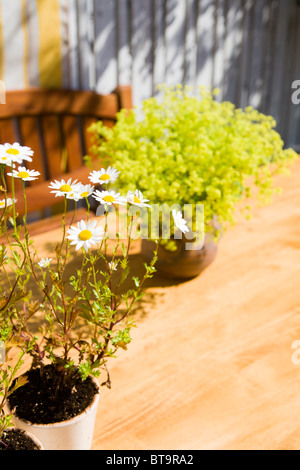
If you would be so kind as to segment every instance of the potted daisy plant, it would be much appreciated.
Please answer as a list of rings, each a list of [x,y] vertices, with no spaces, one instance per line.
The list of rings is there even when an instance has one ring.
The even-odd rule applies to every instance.
[[[22,269],[19,270],[12,260],[14,267],[11,271],[10,276],[8,276],[8,269],[9,259],[8,252],[3,241],[0,245],[0,353],[0,450],[42,450],[43,446],[34,435],[19,428],[13,425],[12,415],[7,409],[7,403],[9,395],[20,386],[24,385],[26,379],[22,376],[15,380],[16,376],[20,371],[23,365],[23,359],[29,352],[34,343],[28,340],[28,339],[14,323],[14,311],[17,305],[26,302],[27,294],[23,287],[22,274]],[[12,207],[12,199],[7,198],[1,201],[0,234],[2,239],[7,230],[7,223]],[[9,293],[5,288],[5,283],[9,280],[10,286]],[[19,346],[15,349],[16,344]]]
[[[83,185],[77,180],[53,180],[48,187],[54,198],[61,198],[65,201],[62,217],[61,236],[54,249],[47,257],[40,258],[35,242],[30,235],[30,226],[27,222],[26,203],[22,231],[18,224],[14,195],[14,178],[20,179],[23,184],[23,195],[26,202],[26,181],[38,178],[38,171],[26,169],[22,161],[32,159],[32,151],[17,144],[0,146],[0,170],[2,182],[2,215],[10,211],[9,221],[12,226],[3,243],[7,254],[7,262],[5,272],[6,283],[3,298],[11,298],[11,289],[20,290],[27,298],[17,298],[13,305],[7,304],[8,319],[15,331],[31,345],[27,354],[31,358],[30,365],[24,374],[26,378],[20,387],[13,387],[8,399],[8,406],[16,426],[30,431],[39,438],[45,449],[90,449],[100,389],[99,374],[106,374],[100,383],[110,388],[111,380],[108,369],[108,361],[114,357],[119,349],[126,350],[131,340],[131,330],[135,325],[133,311],[143,294],[144,281],[155,273],[156,252],[149,263],[144,263],[144,272],[141,278],[135,275],[130,264],[130,248],[133,238],[134,227],[142,210],[152,211],[149,202],[138,189],[122,195],[111,187],[120,176],[120,172],[113,167],[90,172],[91,184]],[[86,218],[76,222],[77,204],[81,200],[86,201]],[[10,169],[8,176],[12,179],[12,194],[8,198],[4,174],[8,165]],[[70,224],[65,223],[71,200],[73,216]],[[96,216],[91,210],[91,199],[99,204]],[[17,273],[16,283],[12,285],[10,276],[12,272]],[[121,219],[127,223],[119,231],[120,225],[114,225]],[[34,330],[37,321],[40,326],[39,333]],[[33,282],[36,289],[30,288]]]

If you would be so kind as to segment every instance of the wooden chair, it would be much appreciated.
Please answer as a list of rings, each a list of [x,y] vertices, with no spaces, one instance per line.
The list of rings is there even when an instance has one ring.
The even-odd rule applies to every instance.
[[[26,191],[28,208],[28,213],[37,212],[45,218],[45,209],[55,205],[58,201],[50,191],[49,184],[53,179],[68,178],[77,179],[85,184],[90,183],[88,176],[91,169],[84,165],[83,158],[88,152],[91,141],[91,135],[86,130],[91,123],[101,119],[105,125],[112,126],[115,122],[117,112],[123,108],[130,109],[132,105],[131,86],[120,86],[113,92],[106,95],[101,95],[88,91],[30,89],[17,91],[7,91],[6,96],[6,104],[0,106],[0,143],[9,143],[18,142],[22,145],[28,146],[34,151],[33,162],[26,162],[26,166],[39,171],[41,175],[38,180],[32,181]],[[20,216],[24,213],[24,205],[21,182],[15,178],[16,187],[17,209]],[[7,178],[8,191],[10,191],[10,178]]]

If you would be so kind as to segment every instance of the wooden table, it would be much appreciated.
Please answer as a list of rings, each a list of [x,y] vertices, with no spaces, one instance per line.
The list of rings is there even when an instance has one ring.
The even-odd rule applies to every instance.
[[[137,315],[138,328],[132,331],[133,340],[127,351],[121,351],[116,359],[110,360],[111,390],[102,387],[93,444],[93,449],[117,450],[122,449],[182,450],[207,449],[300,449],[300,366],[292,362],[292,343],[300,337],[300,162],[293,167],[291,176],[278,178],[284,194],[275,197],[272,204],[262,208],[255,208],[252,221],[241,220],[222,237],[217,258],[200,276],[187,282],[175,283],[156,276],[148,283],[146,301]],[[53,234],[38,235],[41,252]],[[132,254],[137,267],[142,260],[137,242]]]

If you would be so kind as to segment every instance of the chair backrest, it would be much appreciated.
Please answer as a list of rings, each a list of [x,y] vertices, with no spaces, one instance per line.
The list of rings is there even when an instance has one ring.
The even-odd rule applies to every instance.
[[[116,114],[123,108],[130,109],[132,105],[132,95],[130,86],[118,86],[114,92],[106,95],[101,95],[90,91],[30,89],[26,90],[10,91],[6,92],[6,104],[0,106],[0,143],[9,143],[18,142],[31,148],[34,152],[34,158],[32,163],[26,162],[26,166],[39,171],[41,175],[38,180],[32,181],[28,186],[27,194],[28,212],[39,211],[53,205],[54,199],[48,188],[50,180],[61,177],[77,179],[85,183],[89,183],[88,176],[90,169],[84,165],[83,158],[88,152],[91,142],[91,137],[87,130],[90,124],[101,119],[105,125],[112,126],[116,120]],[[15,179],[16,186],[17,210],[21,216],[24,212],[24,203],[21,193],[21,182]],[[8,191],[11,191],[10,178],[7,178]]]

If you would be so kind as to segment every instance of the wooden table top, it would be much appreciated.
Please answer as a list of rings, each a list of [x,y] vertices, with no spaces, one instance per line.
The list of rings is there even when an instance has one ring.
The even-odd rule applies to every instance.
[[[254,209],[251,221],[241,220],[224,234],[220,241],[216,259],[199,277],[185,282],[172,282],[157,276],[148,282],[146,295],[142,307],[137,313],[137,328],[132,331],[133,340],[126,351],[118,352],[118,358],[110,360],[109,369],[112,382],[111,391],[102,386],[92,449],[126,450],[263,449],[300,449],[300,366],[292,361],[292,343],[300,337],[300,161],[292,169],[291,176],[280,176],[277,181],[284,191],[270,205]],[[142,259],[137,241],[132,252],[134,263],[138,266]],[[40,250],[53,236],[38,235]]]

